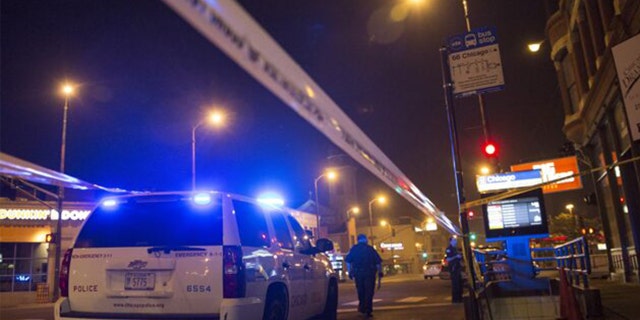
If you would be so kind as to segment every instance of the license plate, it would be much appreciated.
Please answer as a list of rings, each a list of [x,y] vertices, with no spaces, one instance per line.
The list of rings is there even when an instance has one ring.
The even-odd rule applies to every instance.
[[[134,273],[125,273],[125,290],[154,290],[155,286],[155,273],[148,272],[146,273],[141,273],[138,272]]]

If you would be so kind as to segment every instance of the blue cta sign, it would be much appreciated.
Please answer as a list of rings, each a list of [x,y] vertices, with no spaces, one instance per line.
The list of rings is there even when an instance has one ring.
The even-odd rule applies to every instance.
[[[522,171],[502,173],[484,176],[476,176],[476,183],[478,192],[483,193],[495,191],[519,188],[533,186],[542,183],[542,176],[540,170],[533,170],[529,171]]]

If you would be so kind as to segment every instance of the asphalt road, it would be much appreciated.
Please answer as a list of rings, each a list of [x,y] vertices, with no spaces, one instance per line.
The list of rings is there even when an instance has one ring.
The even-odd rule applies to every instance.
[[[464,319],[464,313],[463,306],[459,304],[452,305],[450,301],[450,281],[437,279],[429,280],[424,280],[421,275],[397,275],[384,278],[381,289],[377,291],[374,300],[374,319],[381,320],[393,320],[404,319],[408,320],[429,319],[448,319],[453,320]],[[0,319],[5,320],[53,320],[52,303],[43,305],[30,305],[13,308],[0,309]],[[352,281],[340,283],[339,292],[339,300],[338,319],[344,320],[349,319],[363,319],[362,315],[357,312],[357,296],[355,287]]]
[[[378,320],[419,319],[449,319],[453,320],[464,319],[464,307],[460,304],[451,304],[450,291],[450,281],[437,279],[424,280],[422,275],[397,275],[383,278],[381,289],[374,295],[374,319]],[[338,319],[361,319],[365,317],[357,312],[357,295],[353,281],[342,282],[339,291],[340,296],[339,300]]]

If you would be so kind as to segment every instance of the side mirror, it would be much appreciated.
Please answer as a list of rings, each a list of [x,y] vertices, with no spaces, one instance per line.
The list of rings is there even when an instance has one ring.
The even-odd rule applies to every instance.
[[[334,250],[334,246],[332,241],[328,239],[324,238],[320,238],[322,239],[318,239],[316,245],[317,249],[321,252],[325,252]]]

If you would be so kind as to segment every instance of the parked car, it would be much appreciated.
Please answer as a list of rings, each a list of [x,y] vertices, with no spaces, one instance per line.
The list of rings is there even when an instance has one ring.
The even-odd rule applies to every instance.
[[[152,193],[110,198],[103,201],[91,212],[70,249],[65,253],[61,269],[60,284],[62,297],[56,303],[54,313],[55,319],[179,319],[209,318],[222,319],[303,319],[319,316],[323,319],[336,319],[338,299],[338,279],[325,252],[333,249],[332,241],[319,239],[314,247],[298,222],[286,209],[262,204],[248,197],[216,192],[197,193],[177,192],[173,193]]]
[[[446,255],[441,261],[442,266],[441,270],[439,274],[439,278],[445,280],[449,280],[450,278],[450,273],[449,264],[446,259]],[[463,280],[467,280],[466,267],[464,260],[461,261],[462,267],[462,276]]]
[[[439,276],[440,273],[442,268],[442,262],[437,260],[432,260],[434,261],[429,261],[424,264],[423,267],[423,271],[424,279],[432,279],[435,277]]]

